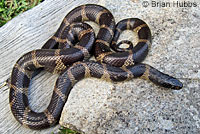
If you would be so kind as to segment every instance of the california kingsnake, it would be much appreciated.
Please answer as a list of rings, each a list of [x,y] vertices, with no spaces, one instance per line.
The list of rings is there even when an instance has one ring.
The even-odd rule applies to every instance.
[[[144,21],[134,18],[126,19],[121,21],[115,26],[114,16],[104,7],[97,5],[88,4],[77,7],[67,14],[54,36],[48,40],[42,48],[43,49],[34,50],[23,55],[16,63],[13,68],[11,76],[9,101],[10,103],[11,110],[14,116],[20,123],[29,128],[34,129],[42,129],[53,125],[58,122],[62,109],[74,84],[85,77],[94,77],[104,79],[108,81],[121,81],[128,80],[132,78],[141,77],[166,88],[178,89],[182,88],[182,83],[176,79],[166,74],[162,73],[148,65],[140,63],[147,55],[149,45],[151,44],[151,36],[150,29]],[[39,68],[43,68],[54,73],[60,73],[55,85],[51,101],[47,109],[40,113],[36,113],[30,109],[27,94],[30,82],[33,76],[33,73]],[[129,48],[125,49],[120,48],[120,45],[116,43],[121,32],[128,29],[138,33],[138,42],[136,46],[132,47],[131,43],[127,41],[123,41],[129,44]],[[80,22],[87,21],[87,20],[95,22],[101,27],[95,40],[94,32],[90,26]],[[92,46],[94,43],[94,55],[97,61],[82,61],[87,59],[92,52]],[[118,51],[120,52],[113,52],[113,50]],[[77,43],[77,45],[72,46]],[[110,49],[110,44],[112,44]]]

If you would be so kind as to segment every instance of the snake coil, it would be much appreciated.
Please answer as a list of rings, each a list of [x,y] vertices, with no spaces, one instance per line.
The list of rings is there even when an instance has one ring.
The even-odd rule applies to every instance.
[[[20,123],[29,128],[34,129],[42,129],[53,125],[58,122],[62,109],[74,84],[80,80],[87,77],[94,77],[107,80],[108,81],[123,81],[138,77],[150,80],[154,83],[167,88],[178,89],[182,88],[182,83],[175,78],[163,73],[148,65],[142,63],[148,52],[148,48],[151,43],[151,33],[147,24],[142,20],[135,18],[131,18],[120,21],[116,26],[115,23],[114,18],[109,10],[99,5],[88,4],[77,7],[67,14],[56,33],[47,41],[41,49],[31,51],[22,56],[16,63],[13,68],[11,76],[10,90],[9,99],[11,110],[14,116]],[[49,106],[43,112],[37,113],[30,109],[28,98],[28,91],[29,85],[35,71],[40,68],[44,68],[53,73],[60,73],[55,85]],[[138,34],[138,42],[135,47],[128,41],[123,41],[117,45],[117,41],[120,35],[125,30],[132,30]],[[96,23],[101,27],[95,39],[94,30],[87,24],[81,22],[88,21],[88,20]],[[86,61],[92,53],[92,47],[94,47],[94,55],[97,61]],[[124,43],[129,45],[129,47],[124,49],[119,46]]]

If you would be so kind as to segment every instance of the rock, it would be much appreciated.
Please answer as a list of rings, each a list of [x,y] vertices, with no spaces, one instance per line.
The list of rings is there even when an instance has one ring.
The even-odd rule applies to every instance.
[[[166,8],[162,7],[152,7],[150,1],[148,7],[144,8],[141,0],[140,2],[128,0],[100,0],[98,4],[106,7],[112,12],[117,22],[124,18],[133,17],[141,18],[150,26],[153,37],[153,42],[148,56],[144,62],[149,64],[162,71],[178,78],[182,81],[184,85],[183,89],[176,91],[159,87],[150,82],[139,79],[134,79],[127,82],[117,83],[110,83],[94,78],[88,78],[80,81],[74,86],[64,107],[60,121],[61,125],[74,129],[79,130],[84,133],[90,134],[94,133],[97,134],[120,134],[143,133],[200,133],[200,128],[199,105],[198,103],[200,98],[199,93],[200,81],[199,68],[200,62],[197,57],[200,53],[198,45],[199,45],[200,33],[198,32],[200,27],[199,22],[200,18],[195,16],[200,13],[199,7],[188,8],[178,8],[170,7]],[[132,39],[134,37],[128,32],[122,34],[121,39],[124,38]]]

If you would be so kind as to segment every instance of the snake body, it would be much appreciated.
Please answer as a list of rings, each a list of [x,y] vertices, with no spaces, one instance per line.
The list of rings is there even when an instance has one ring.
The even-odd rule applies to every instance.
[[[138,77],[150,80],[154,83],[167,88],[178,89],[182,88],[182,83],[175,78],[161,72],[157,70],[149,65],[140,63],[146,56],[148,52],[148,48],[151,43],[151,33],[149,28],[145,22],[139,19],[133,18],[126,19],[121,21],[115,26],[114,18],[109,10],[101,6],[89,4],[77,7],[67,14],[56,33],[47,41],[41,49],[31,51],[22,56],[16,63],[13,68],[11,76],[10,91],[9,99],[11,110],[14,116],[20,123],[29,128],[34,129],[42,129],[53,125],[58,122],[62,109],[74,84],[84,78],[93,77],[110,81],[123,81]],[[28,96],[28,91],[29,85],[34,73],[38,68],[44,68],[53,73],[60,73],[55,85],[49,106],[44,111],[39,113],[35,112],[29,107]],[[138,33],[138,42],[134,48],[129,41],[124,41],[118,44],[116,43],[123,30],[132,30]],[[94,33],[91,27],[84,23],[79,23],[88,20],[96,23],[101,27],[95,40]],[[97,61],[84,61],[82,60],[87,59],[92,52],[92,46],[94,43],[94,55]],[[130,46],[126,49],[120,48],[120,44],[126,43]],[[113,44],[110,49],[109,44]],[[112,51],[111,48],[115,50],[116,52]]]

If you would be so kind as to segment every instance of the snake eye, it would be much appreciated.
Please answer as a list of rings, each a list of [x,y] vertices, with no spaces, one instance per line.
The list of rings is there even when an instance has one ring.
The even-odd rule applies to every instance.
[[[170,88],[178,90],[182,88],[183,86],[183,84],[178,80],[174,78],[171,80],[171,83],[172,87]]]

